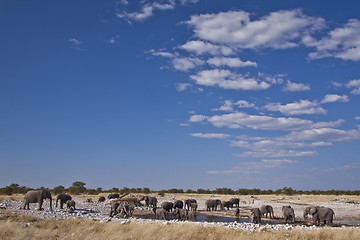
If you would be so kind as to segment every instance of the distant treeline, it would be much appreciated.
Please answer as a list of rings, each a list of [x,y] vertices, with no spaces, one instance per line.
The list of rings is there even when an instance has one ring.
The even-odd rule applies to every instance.
[[[293,195],[297,194],[316,195],[360,195],[360,190],[356,190],[352,191],[348,190],[313,190],[309,191],[299,190],[292,189],[291,187],[285,187],[281,189],[273,190],[249,189],[243,189],[233,190],[229,188],[216,188],[215,190],[203,189],[199,189],[195,190],[187,189],[188,190],[178,189],[174,188],[166,190],[155,191],[145,187],[143,188],[132,188],[124,187],[121,189],[114,187],[110,189],[105,190],[100,187],[95,189],[90,189],[85,187],[86,183],[79,181],[75,181],[68,189],[61,185],[53,188],[53,189],[42,187],[36,189],[30,188],[23,186],[19,186],[19,184],[11,184],[8,186],[0,188],[0,194],[5,195],[20,194],[24,194],[30,190],[34,190],[45,189],[50,191],[55,195],[60,193],[65,192],[76,195],[80,194],[84,194],[95,195],[102,193],[115,193],[124,194],[129,192],[134,193],[150,194],[151,193],[160,195],[164,195],[166,193],[183,193],[206,194],[214,194],[237,195],[268,195],[272,194],[279,195]]]

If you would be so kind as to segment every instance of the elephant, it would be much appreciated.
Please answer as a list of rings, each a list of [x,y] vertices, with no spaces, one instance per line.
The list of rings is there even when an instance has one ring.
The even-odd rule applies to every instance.
[[[258,208],[253,208],[250,210],[251,214],[251,221],[252,223],[261,224],[261,214],[262,216],[260,209]]]
[[[187,209],[179,208],[177,208],[173,211],[174,219],[183,220],[188,220],[188,213]]]
[[[111,203],[111,210],[109,216],[111,217],[115,216],[118,212],[118,207],[120,206],[119,202],[115,202],[115,201]]]
[[[121,196],[117,193],[113,193],[108,195],[108,199],[120,198],[118,197]]]
[[[161,205],[162,208],[168,212],[172,211],[173,205],[173,203],[171,202],[163,202]]]
[[[194,199],[186,199],[184,202],[185,208],[187,208],[188,212],[190,210],[191,206],[192,203],[196,203],[198,202]]]
[[[53,211],[52,206],[52,197],[50,192],[46,190],[40,190],[34,191],[36,190],[31,190],[26,193],[24,197],[25,201],[23,209],[25,209],[27,206],[27,210],[29,210],[29,204],[32,203],[38,203],[38,206],[39,204],[38,210],[43,210],[42,208],[43,200],[46,199],[50,199],[50,210]]]
[[[155,212],[155,217],[156,219],[160,218],[162,220],[168,220],[169,218],[170,213],[163,208],[153,208],[154,214]]]
[[[320,224],[322,221],[324,225],[326,224],[331,226],[333,223],[333,218],[335,214],[334,212],[331,208],[323,207],[312,207],[308,210],[311,215],[312,215],[313,223],[315,225],[320,225]],[[307,209],[304,210],[307,211]],[[305,216],[305,211],[304,214]]]
[[[71,199],[72,200],[68,200],[66,203],[68,209],[72,208],[72,210],[76,210],[76,206],[75,208],[76,202],[75,201]]]
[[[138,201],[142,201],[145,200],[146,206],[152,207],[155,208],[157,207],[157,198],[155,197],[144,196]]]
[[[260,210],[263,217],[265,213],[266,218],[268,217],[268,213],[270,218],[274,218],[274,216],[273,207],[270,205],[261,205]]]
[[[126,204],[122,203],[124,204],[120,204],[117,209],[117,213],[121,214],[120,215],[120,217],[132,217],[132,216],[134,209],[134,205],[132,204],[124,203]]]
[[[184,205],[183,201],[179,200],[177,200],[173,203],[173,207],[174,209],[178,208],[182,209]]]
[[[223,201],[222,203],[224,208],[227,208],[227,210],[230,210],[228,209],[234,205],[229,201]]]
[[[98,198],[98,202],[103,202],[107,199],[103,196],[101,196]]]
[[[234,204],[235,206],[238,207],[239,207],[239,205],[240,199],[238,198],[232,198],[228,201],[230,201],[232,205],[231,206],[232,209]]]
[[[191,210],[196,212],[198,207],[198,204],[195,202],[191,203],[190,206]]]
[[[292,209],[290,205],[286,206],[283,206],[282,209],[283,214],[285,223],[295,223],[295,218],[294,209]]]
[[[58,207],[58,202],[60,199],[60,209],[63,209],[63,205],[69,200],[72,200],[72,198],[69,194],[61,193],[57,195],[56,200],[56,207]]]
[[[211,200],[206,200],[205,204],[207,209],[207,211],[215,211],[217,210],[217,206],[219,205],[221,209],[222,210],[223,210],[223,206],[221,200],[217,199],[213,200],[215,199],[209,199]]]

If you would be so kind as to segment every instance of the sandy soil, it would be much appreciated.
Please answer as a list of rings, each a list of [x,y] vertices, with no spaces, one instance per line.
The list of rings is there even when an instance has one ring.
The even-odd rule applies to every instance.
[[[301,224],[305,223],[303,217],[303,212],[306,206],[320,206],[329,207],[333,209],[335,213],[334,223],[339,224],[347,224],[360,226],[360,196],[308,195],[295,195],[291,196],[275,195],[237,196],[225,195],[173,194],[166,194],[163,198],[153,193],[148,195],[155,196],[158,200],[158,206],[165,201],[184,200],[190,198],[195,198],[198,203],[199,214],[216,216],[231,217],[235,217],[234,209],[219,211],[214,211],[210,212],[206,211],[205,201],[209,199],[218,199],[225,201],[233,197],[240,198],[240,217],[250,217],[249,209],[263,205],[264,204],[273,206],[275,216],[278,220],[282,220],[282,214],[281,207],[284,205],[291,205],[295,212],[296,220]],[[110,208],[110,203],[108,200],[104,203],[95,203],[100,196],[107,196],[107,193],[94,196],[87,195],[73,196],[79,208],[88,209],[86,213],[89,217],[93,213],[103,217],[109,216]],[[7,205],[7,210],[19,210],[22,205],[23,195],[15,195],[11,196],[0,196],[0,202]],[[134,213],[135,216],[150,216],[154,213],[149,209],[143,208],[138,208]],[[87,198],[92,198],[94,202],[90,203],[85,202]],[[130,197],[141,197],[138,193]],[[32,204],[31,208],[35,209],[37,204]],[[61,219],[64,212],[59,212]],[[49,205],[46,202],[44,206]],[[23,209],[20,211],[26,213]]]

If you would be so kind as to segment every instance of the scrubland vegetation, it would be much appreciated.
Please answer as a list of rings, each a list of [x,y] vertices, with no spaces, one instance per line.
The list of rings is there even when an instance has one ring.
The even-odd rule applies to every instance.
[[[255,239],[259,240],[272,239],[310,239],[314,240],[321,239],[360,239],[360,230],[348,228],[344,229],[333,229],[325,228],[314,230],[268,231],[250,232],[222,227],[208,227],[192,224],[175,225],[151,224],[144,223],[140,224],[136,223],[123,224],[117,223],[102,223],[97,221],[73,219],[67,220],[57,220],[51,219],[43,220],[30,216],[9,214],[5,215],[0,218],[0,239],[83,239],[155,239],[159,240],[164,239],[214,239],[218,240],[225,239]]]
[[[75,195],[79,194],[83,194],[96,195],[102,193],[117,193],[122,194],[129,193],[144,193],[142,194],[156,193],[161,196],[167,193],[209,194],[234,195],[271,195],[275,194],[280,195],[293,195],[297,194],[316,195],[360,195],[360,190],[351,191],[349,190],[325,190],[327,191],[313,190],[309,191],[297,190],[287,187],[281,189],[273,190],[249,189],[243,189],[233,190],[229,188],[216,188],[215,190],[203,189],[192,190],[190,189],[185,190],[181,189],[171,188],[173,189],[155,191],[145,187],[143,188],[133,188],[123,187],[122,189],[115,187],[105,190],[100,187],[94,189],[90,189],[85,187],[86,183],[79,181],[75,181],[70,187],[66,188],[61,185],[57,186],[52,189],[44,187],[37,188],[42,189],[50,190],[54,194],[65,192]],[[24,194],[28,191],[34,189],[24,186],[19,186],[19,184],[9,184],[11,185],[1,188],[0,189],[0,194],[5,195],[20,194]]]

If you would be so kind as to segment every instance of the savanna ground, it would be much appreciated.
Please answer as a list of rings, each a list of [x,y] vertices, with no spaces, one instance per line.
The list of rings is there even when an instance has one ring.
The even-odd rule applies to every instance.
[[[360,239],[360,227],[337,227],[333,228],[327,227],[321,227],[310,230],[300,230],[296,229],[275,231],[269,230],[248,232],[240,229],[234,229],[221,226],[207,226],[191,223],[177,224],[129,223],[125,224],[110,222],[106,223],[92,220],[70,219],[63,220],[47,219],[42,219],[29,215],[20,215],[13,211],[7,210],[1,210],[0,225],[0,239],[255,239],[259,240],[270,239]],[[297,217],[303,208],[310,205],[322,205],[332,207],[336,214],[335,219],[352,220],[360,220],[360,214],[359,210],[360,196],[335,196],[313,195],[279,196],[273,195],[262,195],[258,196],[238,196],[241,201],[240,206],[251,207],[257,206],[263,203],[268,203],[275,206],[275,216],[280,215],[276,207],[285,204],[290,204],[296,209],[295,213]],[[163,197],[156,196],[159,200],[159,202],[177,199],[183,200],[190,197],[197,199],[201,209],[204,201],[210,198],[219,198],[224,201],[229,199],[234,196],[221,195],[175,194],[170,194]],[[8,196],[0,196],[0,201],[9,200],[23,200],[23,194]],[[83,196],[75,196],[80,200],[85,200],[90,197],[95,200],[100,196],[81,195]],[[224,212],[216,214],[229,214]],[[107,194],[99,194],[105,196]]]

